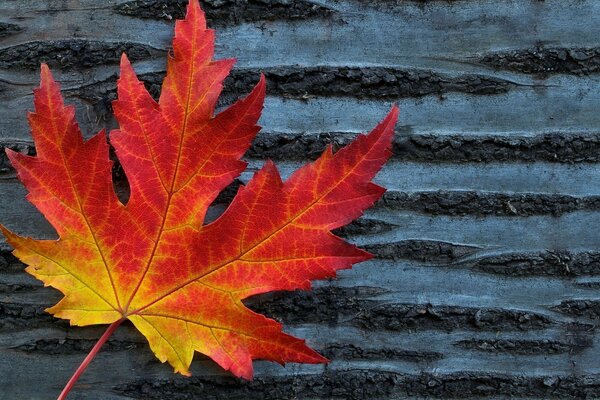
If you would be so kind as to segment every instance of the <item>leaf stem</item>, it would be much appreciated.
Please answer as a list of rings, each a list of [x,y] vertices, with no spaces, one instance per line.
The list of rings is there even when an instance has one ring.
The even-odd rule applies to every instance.
[[[74,373],[62,391],[57,400],[65,400],[68,394],[71,390],[79,378],[96,355],[99,351],[102,346],[109,338],[124,320],[123,318],[116,321],[111,324],[100,338]]]

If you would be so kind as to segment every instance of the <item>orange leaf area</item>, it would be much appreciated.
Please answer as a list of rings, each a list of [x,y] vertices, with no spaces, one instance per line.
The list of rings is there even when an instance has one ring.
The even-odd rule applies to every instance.
[[[41,86],[35,90],[35,111],[28,116],[38,155],[32,157],[6,150],[28,192],[28,198],[57,230],[59,241],[26,239],[1,228],[18,257],[29,266],[26,271],[65,294],[61,301],[47,311],[58,317],[70,320],[73,325],[108,324],[128,318],[147,339],[152,350],[162,362],[168,361],[178,373],[187,374],[195,350],[204,354],[235,375],[251,379],[253,358],[285,362],[319,363],[328,361],[298,339],[284,333],[280,324],[246,308],[241,301],[252,295],[277,290],[309,289],[311,280],[333,277],[337,271],[372,257],[330,232],[356,218],[382,195],[384,189],[370,182],[391,154],[389,149],[398,112],[396,106],[370,134],[361,136],[334,154],[329,147],[317,161],[302,167],[283,183],[275,166],[269,161],[238,193],[230,206],[215,222],[204,224],[206,210],[216,197],[247,165],[240,159],[259,130],[257,125],[265,96],[264,76],[249,95],[215,116],[214,109],[224,81],[233,65],[233,60],[213,60],[214,32],[206,28],[205,18],[197,0],[192,0],[185,20],[176,22],[173,47],[159,102],[153,100],[123,55],[117,97],[113,107],[120,128],[110,133],[110,141],[128,178],[131,192],[128,202],[123,205],[114,193],[108,144],[103,131],[85,142],[75,121],[73,106],[65,106],[58,86],[47,67],[42,65]]]

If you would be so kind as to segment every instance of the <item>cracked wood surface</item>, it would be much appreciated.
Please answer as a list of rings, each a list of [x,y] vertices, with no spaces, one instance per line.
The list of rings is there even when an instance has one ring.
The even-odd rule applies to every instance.
[[[228,79],[221,106],[248,92],[263,70],[269,83],[261,134],[247,155],[251,167],[217,198],[207,218],[213,219],[224,209],[236,191],[267,158],[274,158],[285,176],[304,161],[315,158],[328,142],[338,147],[376,123],[395,101],[402,107],[391,160],[376,180],[390,189],[371,211],[338,232],[378,257],[339,274],[338,280],[319,282],[313,292],[275,293],[250,299],[248,305],[285,323],[286,331],[308,339],[309,344],[333,360],[328,366],[256,364],[256,381],[247,383],[231,378],[205,357],[196,356],[190,379],[177,376],[154,358],[142,337],[127,323],[117,331],[79,382],[75,399],[218,399],[583,398],[600,398],[600,295],[600,140],[600,2],[589,0],[510,1],[506,0],[295,0],[203,0],[211,25],[217,28],[217,56],[238,58],[238,64]],[[32,1],[0,0],[0,146],[34,154],[24,112],[32,108],[32,89],[38,84],[38,63],[49,62],[63,87],[67,101],[76,105],[80,124],[89,137],[100,128],[116,126],[111,116],[120,51],[126,50],[151,93],[158,96],[174,18],[181,18],[185,0]],[[0,398],[39,399],[55,397],[104,327],[74,328],[42,311],[57,301],[60,294],[27,275],[4,241],[0,241]],[[0,155],[0,220],[16,232],[42,238],[57,237],[49,225],[24,198],[26,193],[4,155]],[[127,185],[118,166],[113,171],[118,195],[127,198]]]

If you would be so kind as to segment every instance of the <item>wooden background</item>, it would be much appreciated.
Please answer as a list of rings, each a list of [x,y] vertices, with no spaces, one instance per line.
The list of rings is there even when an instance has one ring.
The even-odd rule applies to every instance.
[[[189,379],[174,375],[170,367],[157,362],[141,336],[128,325],[120,328],[83,376],[72,395],[72,399],[342,399],[453,398],[600,398],[600,295],[600,2],[593,0],[203,0],[203,4],[217,33],[218,56],[239,59],[232,77],[228,79],[222,105],[249,91],[263,70],[269,82],[262,132],[248,155],[252,167],[239,180],[243,183],[266,158],[274,159],[286,175],[300,163],[316,156],[328,141],[340,145],[376,124],[396,101],[401,107],[393,158],[377,179],[389,189],[382,201],[340,234],[374,252],[378,258],[339,274],[338,280],[319,282],[313,292],[277,293],[248,301],[253,308],[284,322],[288,332],[299,335],[332,360],[328,366],[279,365],[256,361],[256,379],[249,383],[234,379],[198,354]],[[0,145],[28,153],[34,152],[24,113],[32,107],[32,89],[37,85],[39,62],[49,62],[69,102],[77,105],[79,122],[89,136],[102,127],[114,127],[111,111],[120,52],[126,51],[149,88],[157,95],[175,18],[183,16],[184,0],[0,0]],[[72,328],[42,311],[60,298],[59,293],[28,276],[1,240],[0,267],[0,399],[46,399],[55,397],[105,327]],[[55,237],[51,228],[24,198],[26,193],[4,155],[0,157],[0,221],[18,232],[36,237]],[[235,185],[216,201],[215,214],[231,199]],[[124,184],[118,169],[114,180]]]

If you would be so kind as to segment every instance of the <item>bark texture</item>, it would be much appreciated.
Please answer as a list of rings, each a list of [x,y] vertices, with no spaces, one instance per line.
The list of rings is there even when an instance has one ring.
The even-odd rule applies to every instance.
[[[268,95],[260,135],[247,155],[251,168],[218,198],[209,216],[213,219],[267,157],[275,159],[285,177],[303,161],[315,158],[329,142],[338,147],[375,125],[396,101],[402,109],[391,160],[376,180],[390,190],[364,217],[337,232],[377,255],[376,259],[339,274],[338,280],[319,282],[313,292],[275,293],[248,300],[249,306],[284,322],[288,332],[301,336],[333,361],[328,366],[278,365],[256,361],[256,380],[248,383],[232,378],[199,354],[192,365],[193,378],[179,377],[153,357],[143,338],[127,323],[120,327],[74,388],[73,399],[254,399],[559,398],[600,398],[600,234],[600,2],[593,0],[374,0],[203,0],[211,25],[217,28],[217,56],[238,58],[236,69],[227,81],[221,106],[248,92],[263,70],[268,80]],[[185,0],[0,1],[0,146],[34,154],[24,112],[32,107],[32,89],[37,85],[39,62],[50,63],[68,101],[76,105],[79,121],[87,135],[116,125],[111,116],[120,53],[126,50],[153,96],[159,93],[174,20],[184,15]],[[43,311],[61,296],[28,276],[3,240],[0,244],[0,399],[42,399],[55,397],[106,327],[73,328]],[[55,233],[25,198],[25,191],[3,153],[0,157],[0,220],[15,231],[39,238],[54,238]],[[114,180],[121,195],[127,197],[127,185],[117,165]]]

